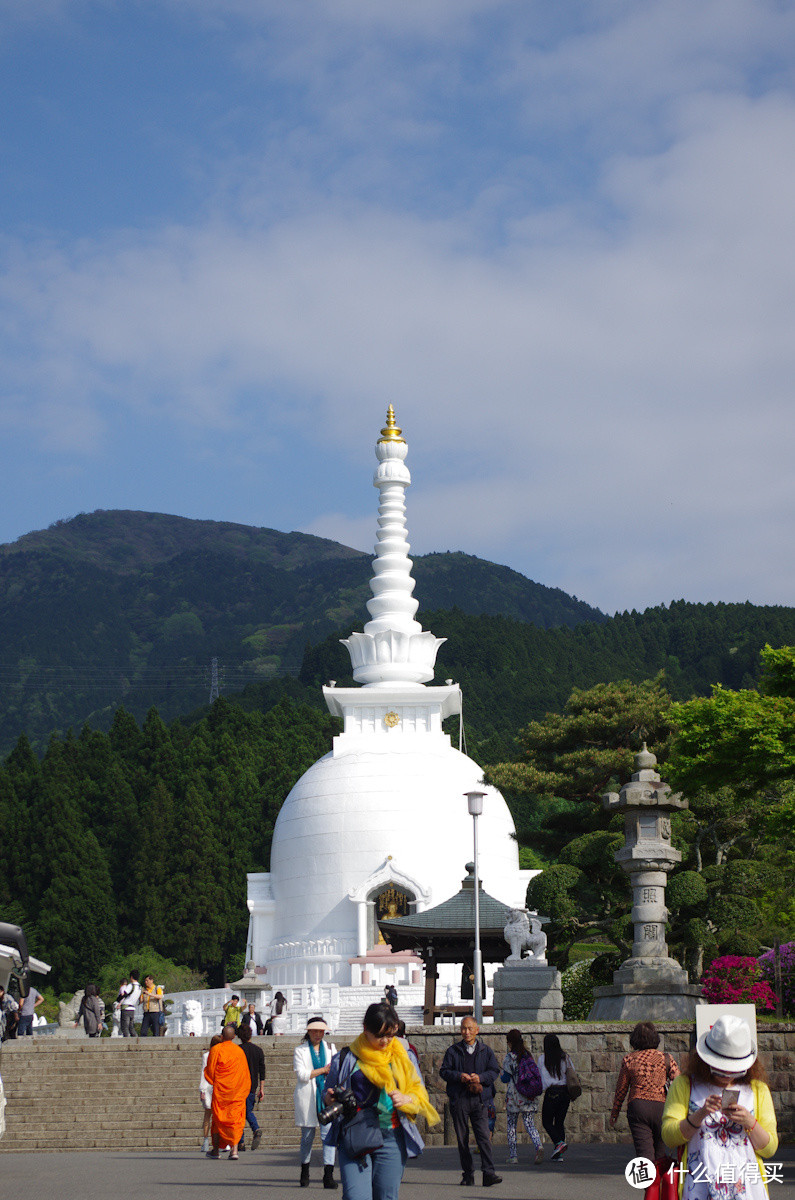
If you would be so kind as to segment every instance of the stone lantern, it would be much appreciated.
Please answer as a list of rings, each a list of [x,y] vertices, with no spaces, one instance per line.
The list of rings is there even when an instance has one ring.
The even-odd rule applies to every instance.
[[[263,1011],[270,999],[268,994],[271,990],[271,985],[266,983],[258,972],[254,960],[246,962],[244,974],[240,979],[226,985],[235,994],[240,996],[242,1007],[246,1008],[253,1002],[258,1012]]]
[[[625,818],[625,845],[613,856],[630,878],[633,895],[632,919],[634,928],[632,954],[614,973],[612,986],[594,988],[594,1004],[589,1015],[589,1020],[665,1020],[692,1019],[695,1006],[700,1002],[700,987],[689,984],[687,972],[670,957],[665,937],[665,929],[668,913],[665,903],[666,876],[681,860],[681,853],[672,846],[670,812],[687,809],[688,801],[662,781],[656,770],[657,759],[644,745],[635,758],[635,772],[620,793],[606,793],[601,800],[607,811],[623,811]]]

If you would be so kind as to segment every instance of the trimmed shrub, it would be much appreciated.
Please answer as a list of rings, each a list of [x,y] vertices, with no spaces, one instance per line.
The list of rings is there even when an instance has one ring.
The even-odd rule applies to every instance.
[[[563,1020],[568,1021],[579,1021],[586,1020],[593,1004],[593,992],[594,982],[590,970],[590,960],[582,959],[561,973],[561,988],[563,1000]]]

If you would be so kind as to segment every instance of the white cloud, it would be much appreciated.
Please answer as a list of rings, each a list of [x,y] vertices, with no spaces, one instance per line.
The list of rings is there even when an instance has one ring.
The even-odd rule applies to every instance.
[[[314,4],[317,21],[301,37],[293,10],[276,20],[286,53],[278,70],[305,84],[318,126],[299,119],[269,146],[241,204],[220,204],[215,217],[144,233],[132,229],[72,245],[7,245],[0,309],[7,332],[1,353],[9,388],[0,422],[67,453],[99,451],[124,413],[150,417],[200,449],[223,435],[245,442],[252,426],[269,431],[256,450],[275,454],[290,439],[303,445],[273,486],[299,493],[301,455],[331,464],[316,493],[312,531],[369,550],[375,514],[344,508],[334,494],[333,467],[347,468],[387,402],[394,402],[409,439],[417,486],[410,494],[410,529],[418,550],[461,548],[503,560],[607,608],[674,598],[792,599],[791,385],[795,356],[791,333],[795,261],[790,235],[795,101],[785,78],[752,92],[751,77],[768,77],[793,13],[768,2],[593,4],[590,24],[573,35],[548,27],[534,41],[511,5],[440,3],[419,5]],[[493,12],[500,16],[486,88],[517,107],[527,139],[471,148],[488,169],[438,214],[403,191],[402,167],[421,185],[424,174],[405,149],[441,145],[454,118],[432,94],[441,63],[431,53],[448,22],[460,23],[458,46]],[[583,184],[539,197],[520,193],[527,155],[551,163],[537,131],[548,121],[551,139],[581,121],[574,153],[587,149]],[[256,21],[277,19],[273,3],[174,2],[175,10]],[[429,62],[388,56],[388,35],[427,38]],[[357,38],[341,50],[343,25],[369,43],[370,55],[333,94]],[[373,98],[371,82],[387,62],[393,71]],[[339,139],[324,158],[317,145],[330,130]],[[454,153],[460,166],[471,147],[464,137]],[[378,188],[391,177],[396,181],[391,202]],[[447,99],[462,82],[444,82]]]

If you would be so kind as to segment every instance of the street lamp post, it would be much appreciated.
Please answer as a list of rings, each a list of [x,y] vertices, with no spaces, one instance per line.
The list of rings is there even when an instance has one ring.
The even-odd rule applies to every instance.
[[[482,977],[482,959],[480,943],[479,869],[478,854],[478,837],[477,818],[483,813],[483,800],[486,793],[480,790],[474,790],[466,793],[468,804],[468,810],[473,819],[474,855],[474,907],[475,929],[473,997],[474,1001],[474,1019],[480,1026],[483,1016]]]

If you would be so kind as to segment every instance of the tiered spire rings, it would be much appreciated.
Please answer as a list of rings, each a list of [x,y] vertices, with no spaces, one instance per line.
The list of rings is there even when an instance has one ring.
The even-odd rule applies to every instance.
[[[424,631],[415,619],[418,603],[413,597],[414,581],[412,577],[405,514],[405,491],[412,481],[406,464],[407,446],[390,404],[385,423],[375,449],[378,464],[373,481],[380,493],[377,540],[370,586],[373,596],[366,604],[372,619],[366,624],[363,633],[354,633],[342,642],[350,653],[355,681],[367,685],[403,683],[417,685],[432,681],[437,650],[444,640]]]

